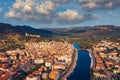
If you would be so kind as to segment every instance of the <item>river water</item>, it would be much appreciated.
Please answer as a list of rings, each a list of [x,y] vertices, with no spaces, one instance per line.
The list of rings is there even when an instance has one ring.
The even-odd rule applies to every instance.
[[[80,48],[78,44],[76,43],[72,44],[74,45],[74,47],[78,49],[78,58],[76,68],[75,68],[73,73],[66,79],[68,80],[90,80],[90,69],[91,59],[89,55],[88,51],[84,50],[80,50]]]

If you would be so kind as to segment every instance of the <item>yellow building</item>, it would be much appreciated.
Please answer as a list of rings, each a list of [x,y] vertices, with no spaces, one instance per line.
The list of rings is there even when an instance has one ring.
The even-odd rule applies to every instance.
[[[59,72],[56,70],[52,70],[49,75],[49,78],[54,80],[58,80],[59,76]]]

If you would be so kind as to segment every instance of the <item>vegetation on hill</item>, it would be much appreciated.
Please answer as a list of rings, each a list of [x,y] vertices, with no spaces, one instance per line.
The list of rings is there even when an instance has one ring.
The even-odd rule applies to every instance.
[[[104,39],[116,41],[119,41],[120,35],[120,27],[118,26],[107,25],[103,25],[91,27],[88,26],[84,27],[79,27],[63,28],[55,28],[39,29],[35,29],[31,27],[27,26],[13,26],[9,24],[1,23],[0,24],[0,50],[9,49],[22,48],[20,49],[24,48],[24,43],[27,42],[33,42],[46,41],[50,41],[54,40],[59,41],[67,41],[71,43],[75,42],[79,43],[79,45],[83,48],[91,48],[93,45],[94,44],[98,43],[100,40]],[[40,38],[36,37],[25,36],[25,34],[26,32],[30,34],[36,34],[41,36]]]
[[[24,35],[25,33],[34,34],[41,35],[39,36],[46,37],[50,37],[54,34],[50,31],[41,29],[37,29],[27,26],[13,26],[9,24],[1,23],[0,24],[0,36],[14,36],[15,34]],[[4,37],[0,37],[1,38],[2,38]]]

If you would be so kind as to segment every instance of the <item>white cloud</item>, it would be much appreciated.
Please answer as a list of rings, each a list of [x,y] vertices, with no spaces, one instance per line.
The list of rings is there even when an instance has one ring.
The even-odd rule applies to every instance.
[[[59,12],[57,15],[57,19],[58,23],[67,24],[65,23],[70,24],[79,23],[85,21],[97,18],[97,16],[96,15],[92,15],[88,14],[80,15],[77,11],[73,10],[68,10],[70,9],[67,10],[63,12]]]
[[[92,10],[98,9],[111,10],[116,9],[120,7],[120,0],[78,0],[82,5],[82,9],[85,10],[89,11]]]
[[[44,1],[41,3],[36,3],[36,1],[34,0],[23,0],[25,1],[21,0],[16,0],[16,1],[12,6],[8,13],[7,13],[4,15],[8,18],[12,18],[21,20],[26,21],[35,21],[44,23],[45,22],[46,23],[50,21],[51,21],[52,15],[53,11],[54,13],[55,8],[56,8],[54,3],[50,1]]]
[[[106,5],[106,9],[107,7],[108,9],[113,7],[113,3],[111,2],[107,3],[106,3],[105,7]]]
[[[59,12],[57,16],[58,16],[59,19],[64,20],[73,21],[74,20],[78,20],[80,17],[77,11],[73,10],[66,10],[68,11],[60,12]]]
[[[0,8],[0,14],[2,12],[2,8]]]
[[[54,4],[50,1],[45,1],[45,2],[38,6],[37,5],[37,10],[40,14],[44,14],[49,15],[54,9],[55,11],[55,4]]]
[[[85,14],[81,15],[75,10],[68,9],[68,6],[66,9],[68,10],[61,12],[62,11],[57,12],[56,10],[59,6],[64,5],[68,5],[68,2],[70,2],[70,0],[39,0],[41,1],[35,0],[16,0],[16,2],[12,5],[10,9],[5,15],[5,17],[9,18],[16,19],[24,21],[31,21],[41,23],[46,23],[53,24],[51,23],[64,24],[72,24],[79,23],[84,21],[91,20],[97,18],[95,15]],[[96,4],[94,3],[89,3],[83,7],[87,8],[89,6],[90,9],[92,9],[96,7]],[[75,0],[71,0],[73,1]]]
[[[84,9],[87,10],[97,9],[98,5],[94,2],[90,2],[85,4],[81,7]]]
[[[58,5],[67,4],[71,1],[69,0],[54,0],[57,6]]]

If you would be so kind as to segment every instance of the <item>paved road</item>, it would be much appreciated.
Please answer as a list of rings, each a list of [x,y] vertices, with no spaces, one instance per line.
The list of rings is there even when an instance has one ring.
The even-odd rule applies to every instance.
[[[112,73],[111,75],[110,70],[109,72],[106,66],[105,61],[99,56],[101,59],[103,63],[105,68],[104,71],[107,75],[107,80],[111,80],[111,77]]]
[[[93,63],[91,68],[94,69],[95,67],[96,60],[94,54],[96,53],[92,50],[90,50],[90,53],[92,57]]]
[[[72,62],[69,67],[65,70],[65,72],[61,74],[59,80],[64,80],[68,77],[66,75],[72,72],[76,64],[77,56],[76,58],[77,54],[76,49],[75,52],[72,57],[72,61],[71,59]]]

